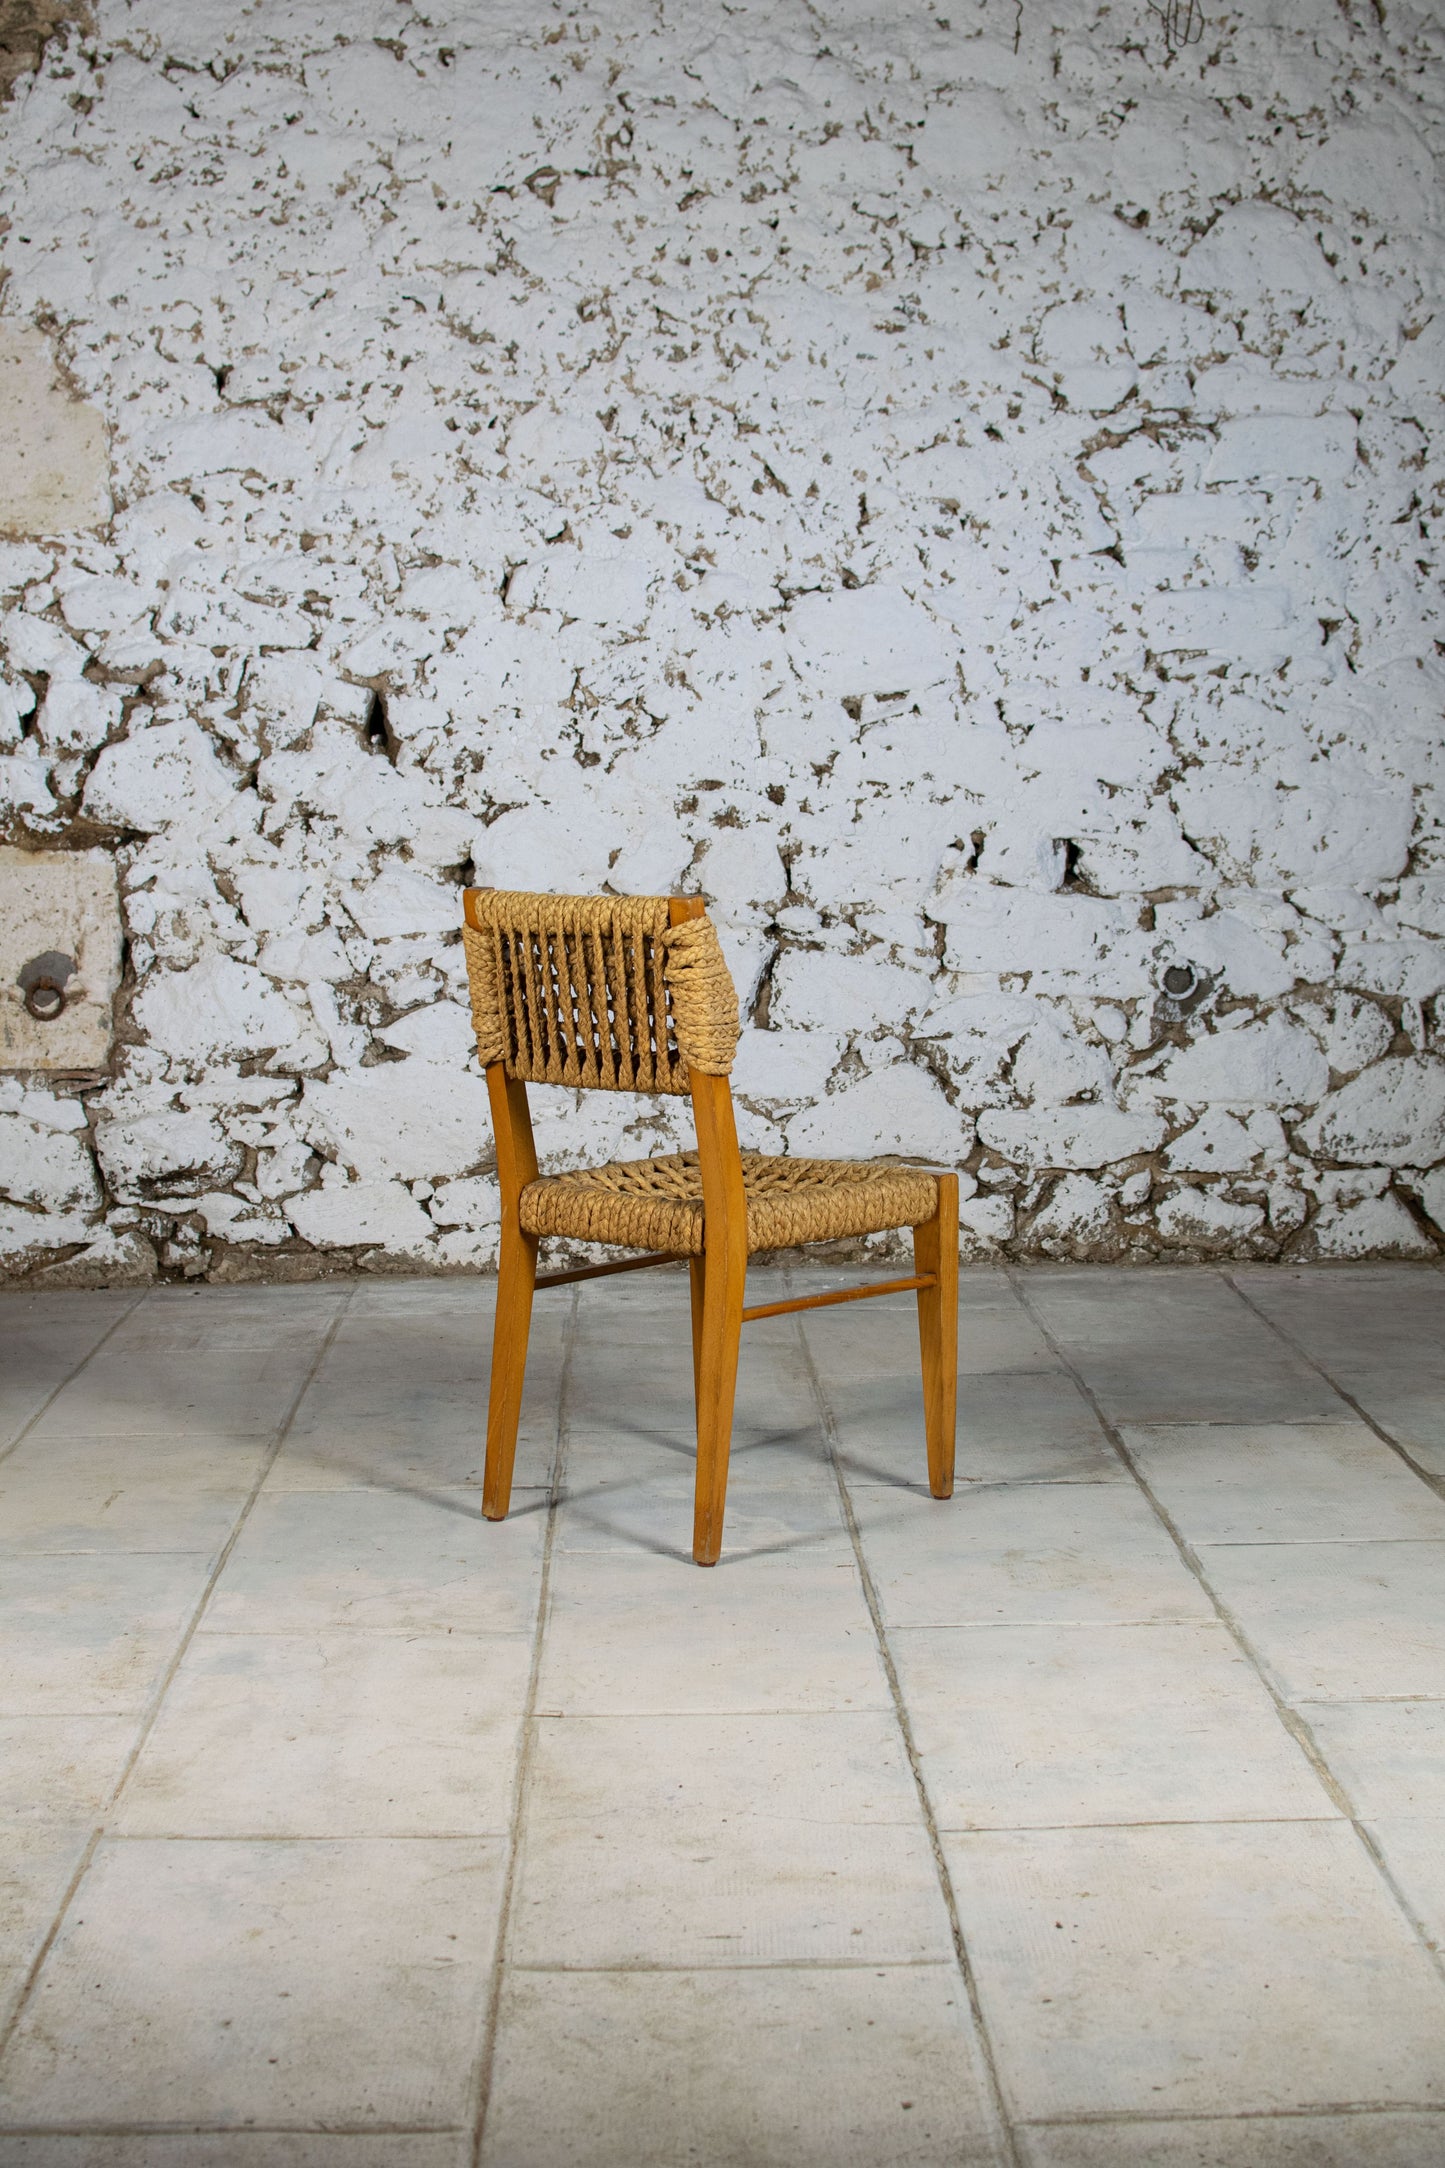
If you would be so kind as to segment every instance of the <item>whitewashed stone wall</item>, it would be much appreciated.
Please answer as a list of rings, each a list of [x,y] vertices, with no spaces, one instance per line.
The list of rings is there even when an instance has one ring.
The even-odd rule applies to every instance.
[[[1204,39],[1171,56],[1147,0],[891,0],[891,5],[399,0],[100,0],[96,23],[52,48],[3,114],[3,322],[13,341],[41,333],[108,435],[113,516],[94,532],[24,533],[0,550],[7,671],[0,697],[0,841],[115,853],[129,938],[112,1075],[99,1082],[0,1078],[0,1254],[11,1274],[299,1273],[363,1263],[465,1267],[492,1258],[496,1214],[482,1081],[469,1066],[455,891],[463,879],[549,888],[698,886],[713,900],[751,1017],[735,1080],[752,1140],[799,1152],[926,1154],[964,1166],[968,1246],[1023,1255],[1431,1256],[1445,1238],[1445,844],[1440,833],[1445,236],[1439,180],[1445,22],[1429,0],[1207,0]],[[603,1097],[542,1112],[546,1152],[646,1152],[685,1136],[678,1109]]]

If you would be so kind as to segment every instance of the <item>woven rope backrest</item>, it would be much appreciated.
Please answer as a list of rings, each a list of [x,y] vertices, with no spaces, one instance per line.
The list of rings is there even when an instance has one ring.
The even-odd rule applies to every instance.
[[[736,995],[711,922],[702,916],[671,927],[667,897],[575,897],[490,890],[468,891],[465,945],[479,1058],[484,1066],[499,1060],[516,1080],[645,1093],[687,1093],[689,1069],[724,1075],[731,1067],[739,1029]]]

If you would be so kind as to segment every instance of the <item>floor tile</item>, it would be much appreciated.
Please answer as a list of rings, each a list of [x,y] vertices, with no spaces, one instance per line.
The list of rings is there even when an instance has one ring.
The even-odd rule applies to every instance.
[[[635,1361],[622,1361],[614,1348],[601,1375],[580,1359],[573,1365],[568,1402],[569,1472],[572,1488],[589,1488],[598,1482],[635,1481],[690,1496],[696,1467],[696,1421],[691,1370],[663,1379],[637,1376]],[[764,1353],[747,1346],[738,1376],[730,1455],[730,1486],[775,1490],[797,1484],[831,1490],[835,1481],[805,1361],[795,1338]]]
[[[557,1550],[657,1557],[674,1563],[692,1565],[693,1483],[608,1480],[590,1480],[586,1452],[568,1458],[565,1501],[557,1523]],[[813,1483],[795,1482],[784,1488],[759,1489],[746,1479],[746,1469],[734,1481],[730,1474],[719,1572],[726,1572],[741,1560],[793,1555],[835,1545],[843,1539],[844,1521],[835,1483],[824,1470]]]
[[[399,1372],[451,1380],[486,1379],[490,1365],[494,1296],[479,1309],[412,1302],[397,1310],[350,1305],[327,1349],[317,1380],[336,1384],[353,1377],[370,1380]],[[546,1307],[539,1296],[529,1331],[528,1364],[555,1362],[571,1330],[568,1306]]]
[[[690,1391],[687,1400],[660,1406],[655,1400],[607,1424],[575,1411],[568,1423],[567,1486],[569,1496],[581,1502],[609,1487],[639,1487],[670,1498],[691,1499],[695,1488],[696,1460],[695,1419]],[[818,1417],[812,1406],[788,1408],[761,1415],[749,1396],[739,1395],[729,1454],[729,1498],[794,1489],[836,1496],[836,1478]]]
[[[815,1360],[948,1853],[1006,2082],[1027,2108],[1022,2168],[1445,2168],[1441,1987],[1410,1922],[1445,1944],[1445,1560],[1440,1500],[1214,1272],[1045,1270],[1018,1275],[1089,1375],[1158,1494],[1299,1712],[1367,1835],[1362,1845],[1205,1601],[1004,1272],[963,1274],[958,1494],[926,1496],[915,1305],[909,1295],[752,1326],[743,1354],[723,1565],[701,1574],[689,1563],[694,1452],[686,1274],[639,1275],[538,1299],[512,1520],[478,1518],[494,1283],[484,1277],[28,1298],[0,1315],[0,1797],[0,2004],[18,1992],[89,1832],[111,1819],[0,2079],[1,2168],[472,2168],[465,2123],[537,1602],[566,1343],[574,1339],[530,1812],[522,1843],[488,2159],[767,2161],[987,2161],[945,1910],[847,1538],[807,1356]],[[1350,1390],[1439,1437],[1441,1276],[1391,1267],[1249,1276]],[[108,1805],[232,1518],[335,1322],[337,1327],[118,1806]],[[481,1858],[484,1895],[458,1909],[404,1862]],[[97,1352],[7,1461],[6,1393],[28,1410],[89,1347]],[[854,1279],[831,1264],[755,1273],[753,1300]]]
[[[115,1327],[137,1300],[131,1291],[31,1293],[19,1290],[0,1290],[0,1452],[4,1449],[53,1393]]]
[[[481,1485],[484,1476],[489,1379],[485,1367],[475,1379],[449,1380],[409,1373],[319,1378],[308,1392],[291,1425],[269,1481],[271,1489],[326,1490],[394,1485],[422,1491]],[[529,1365],[518,1436],[513,1483],[533,1489],[549,1483],[556,1453],[560,1360]]]
[[[804,1331],[821,1378],[866,1375],[880,1365],[899,1375],[917,1371],[919,1360],[916,1300],[909,1296],[834,1307],[806,1315]],[[1057,1368],[1057,1363],[1042,1333],[1003,1275],[990,1267],[960,1272],[959,1325],[959,1365],[961,1377]],[[828,1267],[818,1275],[819,1286],[845,1284],[871,1275]],[[896,1276],[902,1268],[896,1267],[878,1277]],[[795,1275],[800,1293],[806,1283],[802,1275]]]
[[[1043,1827],[1056,1825],[1330,1816],[1337,1812],[1255,1675],[1221,1626],[1075,1627],[1070,1625],[899,1631],[892,1641],[895,1659],[936,1819],[945,1828]]]
[[[1382,1817],[1445,1817],[1445,1701],[1399,1702],[1301,1702],[1298,1707],[1324,1760],[1348,1796],[1355,1813],[1367,1820]]]
[[[1128,1482],[1128,1475],[1092,1410],[1066,1372],[1057,1369],[979,1374],[960,1378],[956,1436],[956,1482]],[[823,1388],[837,1432],[839,1458],[851,1486],[883,1485],[927,1493],[927,1467],[920,1379],[911,1373],[823,1377]]]
[[[0,2168],[472,2168],[471,2132],[300,2132],[275,2130],[128,2134],[8,2134],[0,2127]]]
[[[1128,1426],[1122,1434],[1137,1465],[1186,1540],[1196,1544],[1321,1541],[1346,1539],[1445,1539],[1445,1502],[1363,1424],[1218,1425]]]
[[[253,1434],[233,1437],[163,1433],[115,1437],[26,1439],[0,1463],[0,1551],[212,1551],[226,1538],[264,1464],[268,1441]]]
[[[1003,2161],[957,1970],[951,1966],[646,1973],[510,1973],[505,1988],[482,2160],[483,2168],[554,2168],[571,2159],[595,2168],[757,2168],[764,2162],[803,2168],[994,2168]]]
[[[979,1374],[960,1380],[955,1473],[960,1481],[1042,1481],[1087,1482],[1128,1480],[1124,1469],[1091,1408],[1071,1378],[1060,1369]]]
[[[137,1712],[145,1706],[205,1589],[210,1562],[204,1554],[13,1554],[0,1577],[0,1715],[54,1716]]]
[[[1205,1422],[1321,1422],[1350,1419],[1350,1411],[1313,1368],[1249,1311],[1222,1277],[1206,1272],[1097,1267],[1033,1270],[1019,1276],[1030,1303],[1078,1369],[1110,1419],[1118,1423]]]
[[[571,1719],[539,1724],[512,1926],[511,1955],[520,1964],[591,1969],[643,1965],[691,1968],[792,1961],[906,1963],[950,1956],[950,1928],[896,1725],[881,1714]]]
[[[1230,1274],[1237,1286],[1424,1466],[1445,1475],[1445,1276],[1432,1266],[1373,1264],[1362,1267],[1237,1269]]]
[[[1445,1948],[1445,1812],[1433,1819],[1418,1817],[1370,1820],[1368,1830],[1414,1918],[1419,1922],[1435,1951]]]
[[[1207,1581],[1238,1620],[1288,1700],[1357,1700],[1420,1696],[1445,1699],[1445,1545],[1429,1542],[1217,1545],[1200,1554]]]
[[[638,1552],[555,1551],[538,1707],[560,1715],[891,1708],[889,1690],[851,1547],[841,1535],[832,1543],[774,1556],[729,1559],[726,1571],[683,1571],[673,1558]]]
[[[540,1494],[524,1494],[501,1523],[483,1520],[478,1493],[470,1490],[408,1491],[400,1488],[273,1492],[268,1487],[258,1499],[218,1582],[203,1622],[208,1631],[235,1633],[311,1633],[345,1627],[397,1632],[529,1633],[534,1625],[547,1512]]]
[[[867,1562],[889,1627],[1041,1622],[1207,1621],[1216,1613],[1151,1507],[1135,1485],[1015,1484],[958,1490],[950,1501],[921,1504],[878,1489],[860,1489],[855,1504]]]
[[[502,1834],[507,1830],[531,1657],[530,1638],[361,1634],[196,1636],[169,1688],[161,1711],[110,1825],[127,1834],[203,1836],[393,1836]]]
[[[503,1847],[492,1839],[345,1843],[104,1841],[78,1893],[0,2068],[0,2124],[355,2123],[455,2124],[464,2115],[470,2062],[478,2032],[500,1896]]]
[[[84,1826],[32,1826],[0,1830],[0,2027],[8,2020],[27,1973],[55,1920],[93,1832]]]
[[[347,1299],[344,1291],[334,1286],[299,1286],[285,1287],[199,1288],[163,1287],[152,1289],[117,1329],[110,1346],[119,1357],[146,1354],[161,1358],[184,1354],[254,1353],[283,1348],[313,1355]]]
[[[94,1823],[106,1806],[139,1734],[139,1717],[114,1715],[0,1716],[0,1826],[14,1827],[25,1823]]]
[[[416,1312],[435,1317],[453,1314],[472,1317],[485,1323],[489,1334],[495,1310],[496,1280],[492,1274],[478,1272],[444,1276],[422,1275],[363,1275],[354,1280],[348,1307],[348,1321],[374,1316],[382,1318]],[[559,1308],[565,1307],[565,1297],[552,1297]]]
[[[664,1376],[681,1375],[690,1368],[691,1307],[688,1277],[683,1269],[663,1268],[654,1276],[628,1284],[603,1282],[579,1287],[576,1339],[579,1361],[584,1365],[609,1349],[647,1347],[647,1363]],[[786,1298],[782,1286],[774,1292],[749,1287],[747,1302]]]
[[[315,1351],[310,1344],[268,1346],[264,1341],[255,1347],[206,1349],[180,1354],[103,1348],[49,1405],[29,1435],[35,1439],[116,1436],[166,1432],[232,1435],[242,1429],[251,1434],[273,1435],[299,1394]]]
[[[1445,2115],[1365,2113],[1167,2122],[1107,2123],[1024,2130],[1020,2133],[1021,2168],[1445,2168]]]
[[[1205,2115],[1352,2103],[1419,2106],[1445,2103],[1445,1990],[1348,1823],[1315,1823],[959,1834],[943,1840],[1005,2090],[1025,2118],[1128,2113]]]
[[[274,1488],[329,1489],[393,1483],[419,1489],[477,1484],[483,1480],[490,1369],[491,1297],[477,1294],[476,1283],[431,1283],[447,1291],[434,1306],[422,1302],[411,1285],[403,1290],[404,1300],[352,1304],[290,1426],[273,1478]],[[569,1311],[557,1310],[533,1322],[514,1481],[531,1488],[549,1482],[556,1446],[562,1354]],[[465,1304],[455,1298],[464,1284],[472,1290]]]

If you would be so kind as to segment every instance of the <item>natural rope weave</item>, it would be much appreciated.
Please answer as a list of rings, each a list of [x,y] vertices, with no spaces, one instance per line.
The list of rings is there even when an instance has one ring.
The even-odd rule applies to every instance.
[[[493,943],[488,936],[464,923],[462,937],[467,964],[471,1012],[479,1062],[484,1067],[503,1059],[506,1045],[502,1021]]]
[[[664,977],[670,997],[676,1044],[688,1068],[705,1074],[724,1075],[730,1072],[741,1032],[736,991],[711,920],[704,915],[667,928],[661,935]]]
[[[754,1252],[914,1226],[932,1218],[938,1209],[937,1177],[927,1170],[885,1161],[867,1163],[770,1157],[744,1151],[741,1158],[747,1213],[747,1248]],[[704,1214],[698,1154],[690,1153],[613,1164],[535,1179],[520,1194],[520,1221],[526,1233],[694,1255],[704,1252]]]
[[[728,1074],[740,1035],[736,994],[713,927],[704,916],[670,927],[668,899],[649,897],[577,897],[485,890],[472,892],[472,909],[485,925],[463,927],[474,1029],[481,1064],[503,1061],[510,1075],[526,1081],[641,1092],[686,1093],[689,1072]]]

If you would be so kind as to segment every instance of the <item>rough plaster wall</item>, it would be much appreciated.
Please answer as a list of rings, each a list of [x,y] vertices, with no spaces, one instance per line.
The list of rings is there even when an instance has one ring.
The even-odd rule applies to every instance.
[[[1357,0],[1251,0],[1172,57],[1146,0],[732,6],[347,0],[329,6],[102,0],[96,25],[53,47],[4,115],[4,320],[42,329],[110,432],[115,517],[101,538],[51,535],[0,549],[9,675],[0,702],[4,840],[115,851],[130,942],[112,1079],[98,1087],[0,1079],[0,1178],[8,1269],[65,1274],[306,1272],[354,1263],[465,1266],[492,1257],[496,1209],[454,932],[459,879],[557,888],[700,886],[714,901],[752,1018],[735,1079],[751,1141],[808,1152],[915,1151],[964,1165],[969,1246],[1077,1256],[1435,1254],[1445,1222],[1445,851],[1438,822],[1443,682],[1434,535],[1441,516],[1445,253],[1438,182],[1445,34],[1438,7]],[[603,1096],[542,1111],[543,1152],[645,1152],[679,1137],[678,1111]]]

